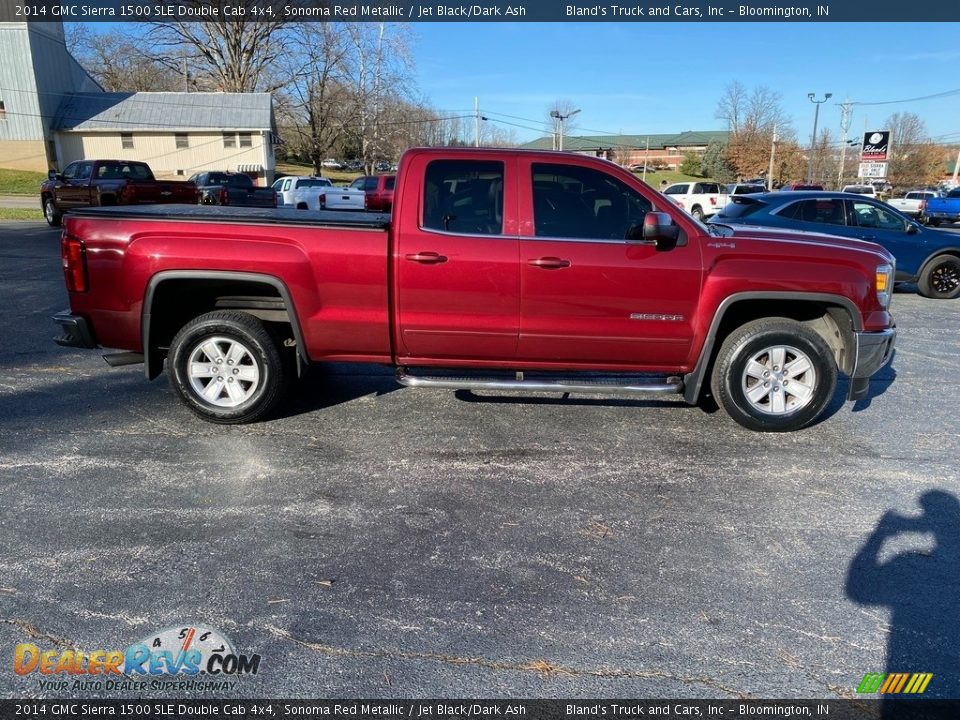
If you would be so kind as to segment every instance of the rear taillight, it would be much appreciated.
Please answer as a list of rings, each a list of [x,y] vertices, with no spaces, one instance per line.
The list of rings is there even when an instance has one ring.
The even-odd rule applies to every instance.
[[[226,187],[225,186],[220,189],[219,195],[219,205],[229,205],[229,195]]]
[[[717,198],[712,196],[709,198],[711,206],[716,206],[717,204]]]
[[[325,209],[326,198],[325,193],[321,193],[318,197],[320,210],[321,209]]]
[[[136,188],[132,183],[128,183],[123,189],[121,194],[122,202],[126,204],[136,204]]]
[[[87,292],[87,284],[85,254],[85,248],[83,242],[64,233],[61,240],[61,251],[62,263],[65,281],[68,292],[75,293]]]
[[[925,209],[927,202],[925,199],[920,201],[919,208],[919,210],[922,214]]]
[[[273,195],[273,207],[278,207],[278,196],[276,192],[274,192]]]

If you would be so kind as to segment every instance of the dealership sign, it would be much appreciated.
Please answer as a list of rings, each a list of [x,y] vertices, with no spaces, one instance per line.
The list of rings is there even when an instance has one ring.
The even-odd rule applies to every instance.
[[[890,131],[871,131],[864,134],[861,156],[861,161],[865,162],[872,161],[886,161],[888,157],[890,135]]]
[[[886,178],[888,163],[884,162],[861,162],[858,176],[862,178]]]

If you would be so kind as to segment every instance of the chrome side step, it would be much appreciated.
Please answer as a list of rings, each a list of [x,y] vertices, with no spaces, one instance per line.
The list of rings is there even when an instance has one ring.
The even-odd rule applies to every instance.
[[[666,394],[683,392],[683,383],[679,377],[660,378],[614,377],[594,379],[580,379],[573,377],[550,379],[541,378],[527,379],[522,372],[516,373],[516,380],[503,377],[476,377],[432,376],[410,374],[405,368],[397,368],[396,381],[402,386],[441,389],[496,390],[602,394],[638,394],[655,393]]]

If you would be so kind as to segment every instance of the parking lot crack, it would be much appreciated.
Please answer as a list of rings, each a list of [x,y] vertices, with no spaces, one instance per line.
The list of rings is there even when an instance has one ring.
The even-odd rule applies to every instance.
[[[295,638],[289,631],[267,624],[266,629],[275,636],[289,641],[297,645],[329,656],[371,659],[375,658],[408,661],[422,661],[437,662],[455,665],[468,665],[496,671],[532,672],[543,676],[588,677],[607,679],[637,679],[670,680],[689,685],[702,685],[728,694],[739,699],[748,699],[752,695],[725,685],[711,677],[679,675],[671,672],[655,669],[636,670],[627,668],[577,668],[553,663],[543,659],[526,662],[514,662],[494,660],[488,658],[459,656],[441,653],[392,649],[360,649],[342,648]]]
[[[61,648],[73,648],[77,647],[75,643],[67,639],[59,637],[49,633],[44,632],[28,621],[20,619],[10,619],[0,618],[0,623],[14,626],[20,629],[32,639],[37,640],[46,640]]]

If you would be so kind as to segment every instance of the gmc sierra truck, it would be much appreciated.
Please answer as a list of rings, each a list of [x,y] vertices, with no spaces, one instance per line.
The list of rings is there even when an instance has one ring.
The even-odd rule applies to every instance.
[[[50,226],[60,226],[64,213],[84,207],[143,204],[195,203],[199,200],[197,188],[192,182],[156,180],[147,163],[118,160],[85,160],[72,163],[64,169],[63,173],[49,172],[47,181],[41,185],[41,205],[46,220]]]
[[[263,418],[277,407],[287,380],[313,362],[356,362],[394,365],[401,385],[419,387],[619,394],[674,394],[693,405],[711,396],[737,423],[758,431],[790,431],[817,421],[831,401],[840,371],[849,376],[848,399],[864,397],[870,377],[890,359],[896,334],[889,310],[894,271],[892,255],[873,243],[810,233],[703,225],[622,168],[604,160],[564,153],[493,149],[415,149],[405,153],[398,172],[393,215],[218,207],[89,209],[68,215],[62,236],[63,266],[71,307],[54,318],[64,332],[56,341],[66,346],[118,348],[124,352],[104,357],[112,365],[143,362],[148,380],[166,371],[175,394],[198,416],[217,423],[243,423]]]

